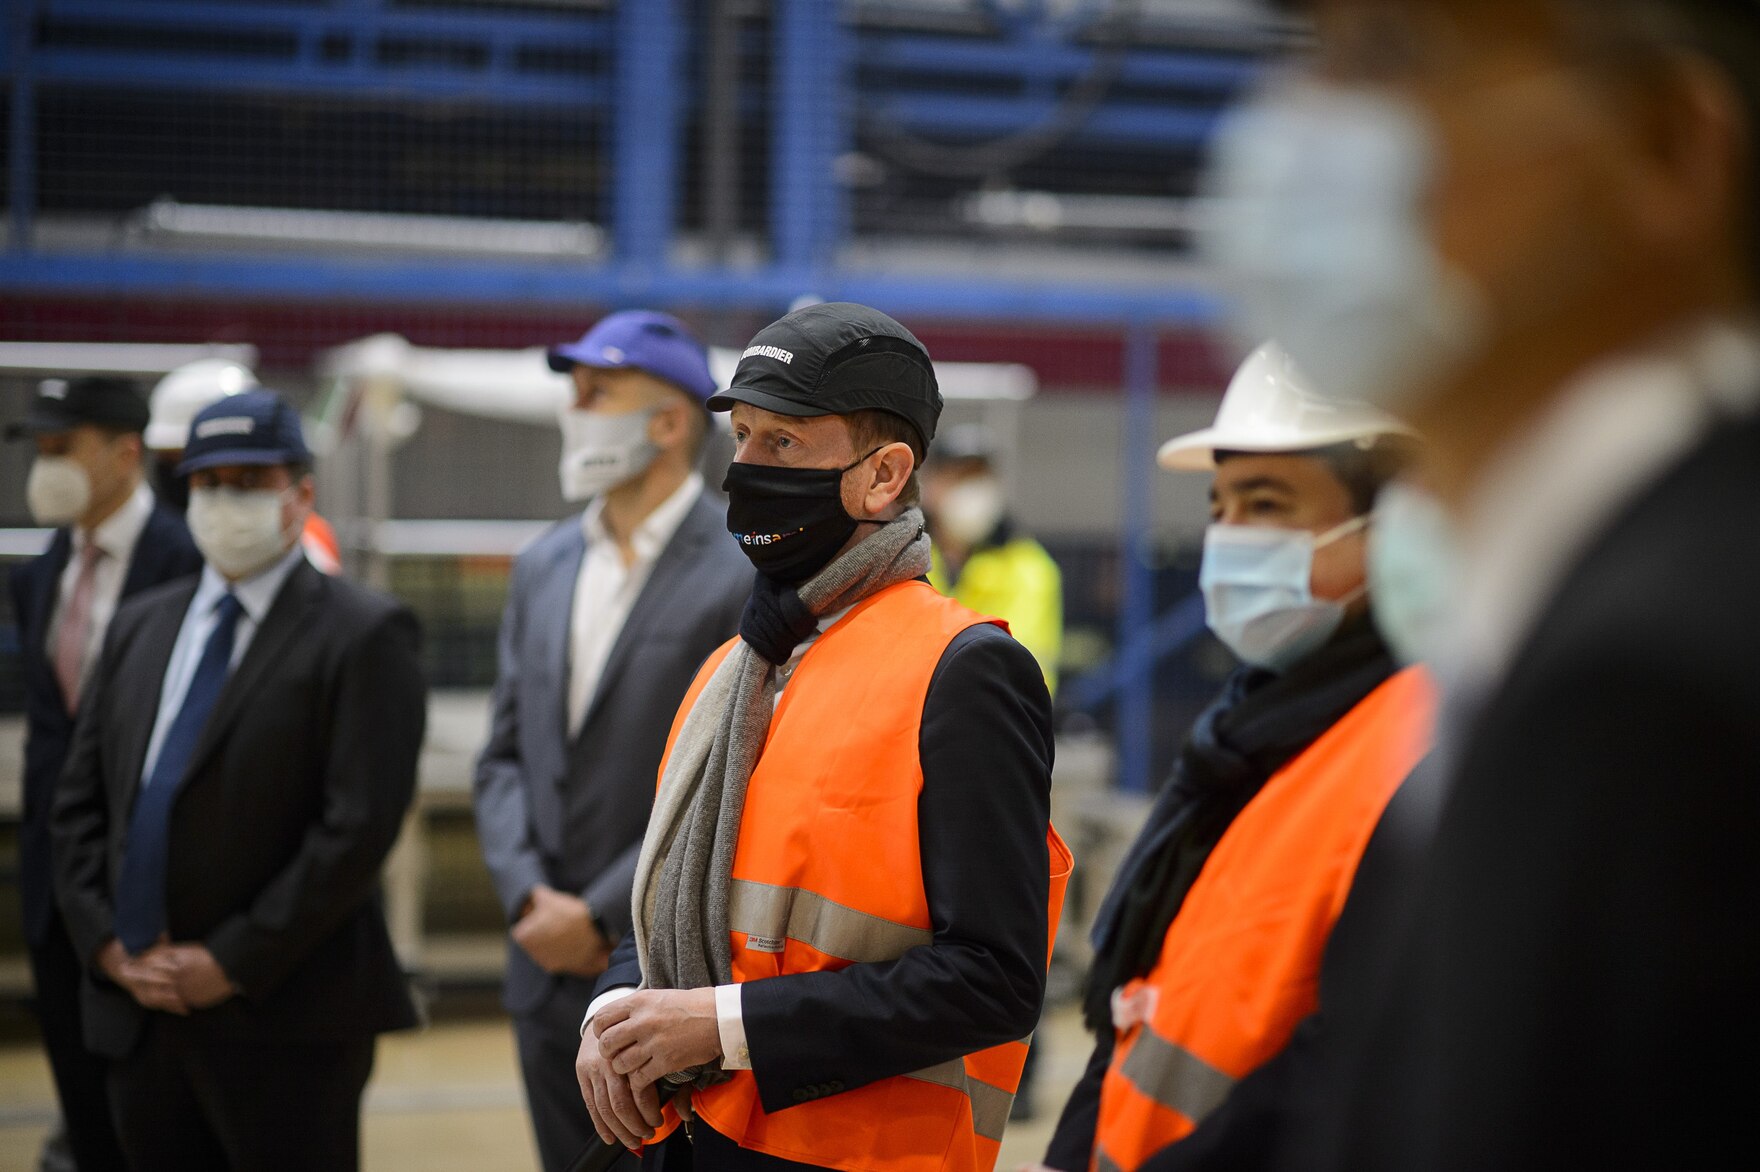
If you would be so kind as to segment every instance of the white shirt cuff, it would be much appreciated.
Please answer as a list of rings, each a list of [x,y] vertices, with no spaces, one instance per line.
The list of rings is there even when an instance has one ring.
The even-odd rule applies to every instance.
[[[581,1024],[579,1032],[583,1038],[591,1021],[600,1010],[613,1002],[637,992],[636,986],[624,986],[608,990],[595,998],[590,1004]]]
[[[715,987],[716,1012],[723,1055],[721,1065],[724,1070],[748,1070],[752,1068],[743,1019],[740,985],[732,984]]]

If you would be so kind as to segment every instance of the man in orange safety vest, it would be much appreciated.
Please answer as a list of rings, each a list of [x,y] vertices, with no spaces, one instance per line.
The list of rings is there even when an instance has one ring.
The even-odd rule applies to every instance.
[[[1040,667],[999,621],[970,611],[929,586],[930,543],[917,502],[916,472],[934,435],[942,401],[926,350],[900,323],[868,307],[831,302],[794,311],[757,334],[712,410],[730,410],[737,455],[727,477],[729,530],[760,571],[737,638],[709,659],[687,695],[673,728],[634,888],[634,928],[618,951],[584,1023],[576,1073],[602,1139],[637,1148],[659,1169],[774,1169],[808,1165],[858,1172],[987,1172],[993,1165],[1043,997],[1048,951],[1072,860],[1049,823],[1050,705]]]

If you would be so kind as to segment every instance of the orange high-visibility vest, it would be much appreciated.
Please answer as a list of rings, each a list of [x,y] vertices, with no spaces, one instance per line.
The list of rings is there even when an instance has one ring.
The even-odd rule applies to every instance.
[[[1283,1049],[1300,1021],[1317,1008],[1321,953],[1348,893],[1364,848],[1388,801],[1428,748],[1435,690],[1423,670],[1411,667],[1389,678],[1268,780],[1225,832],[1199,873],[1169,929],[1154,969],[1114,996],[1117,1046],[1103,1083],[1093,1162],[1096,1172],[1132,1172],[1159,1150],[1184,1138],[1229,1095],[1235,1083]]]
[[[328,522],[314,511],[309,513],[301,537],[301,544],[307,558],[315,568],[328,575],[339,575],[342,571],[340,548],[334,531]]]
[[[761,757],[749,783],[734,862],[729,912],[734,982],[887,961],[932,942],[932,926],[921,866],[917,811],[922,782],[918,732],[932,674],[949,644],[964,629],[988,621],[917,581],[886,588],[857,605],[810,646],[781,695]],[[734,1071],[730,1081],[692,1095],[692,1107],[705,1123],[742,1146],[799,1162],[856,1172],[986,1172],[993,1167],[1028,1049],[1024,1039],[994,1047],[926,1069],[767,1113],[751,1071]],[[1073,859],[1055,829],[1048,827],[1049,871],[1048,956]],[[738,640],[721,647],[702,667],[675,719],[667,755],[701,689]],[[666,1125],[650,1143],[659,1143],[676,1123],[670,1106]]]

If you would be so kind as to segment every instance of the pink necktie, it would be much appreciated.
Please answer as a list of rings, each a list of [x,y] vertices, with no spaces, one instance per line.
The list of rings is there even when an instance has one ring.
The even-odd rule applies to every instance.
[[[54,658],[55,670],[70,714],[77,710],[95,587],[96,567],[104,552],[88,539],[81,552],[81,560],[73,591],[67,603],[58,628]]]

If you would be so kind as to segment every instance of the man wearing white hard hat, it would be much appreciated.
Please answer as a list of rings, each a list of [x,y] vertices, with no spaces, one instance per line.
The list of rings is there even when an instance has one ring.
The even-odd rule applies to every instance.
[[[192,421],[202,410],[222,399],[260,386],[258,378],[250,368],[232,359],[214,357],[199,359],[175,368],[160,379],[150,395],[150,418],[142,439],[154,457],[154,484],[161,499],[181,511],[187,510],[189,495],[188,478],[177,471],[187,445]],[[340,549],[332,527],[315,510],[310,512],[300,541],[309,562],[328,575],[342,572]]]
[[[1050,1169],[1135,1169],[1188,1140],[1228,1154],[1244,1137],[1215,1133],[1229,1124],[1225,1107],[1236,1084],[1285,1049],[1300,1023],[1315,1012],[1321,955],[1371,833],[1388,801],[1427,749],[1432,687],[1420,668],[1399,668],[1372,620],[1365,535],[1375,495],[1407,463],[1416,442],[1408,429],[1379,410],[1317,396],[1280,346],[1267,342],[1235,374],[1212,426],[1168,441],[1159,462],[1173,471],[1212,472],[1211,513],[1200,577],[1209,627],[1242,660],[1215,702],[1198,718],[1094,922],[1095,958],[1084,1007],[1098,1044],[1043,1160]]]

